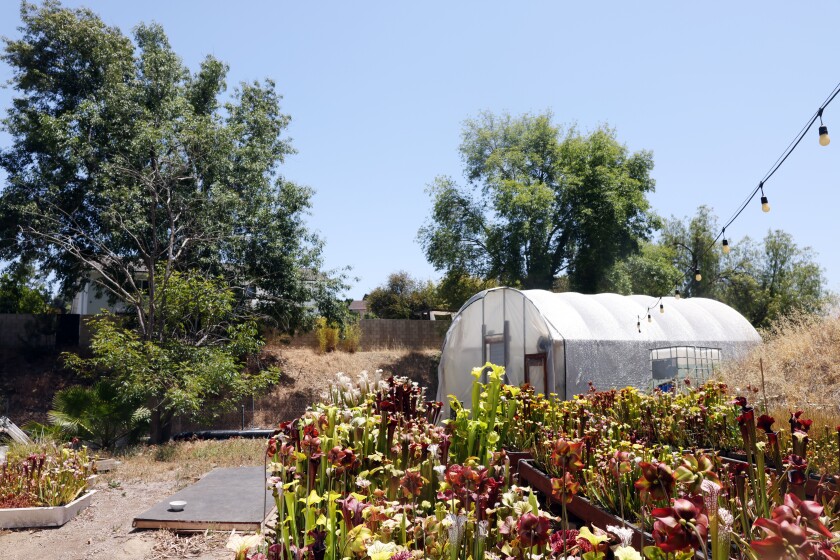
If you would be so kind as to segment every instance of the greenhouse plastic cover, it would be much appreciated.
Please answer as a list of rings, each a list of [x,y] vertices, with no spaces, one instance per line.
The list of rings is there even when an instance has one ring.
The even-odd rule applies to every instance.
[[[472,381],[471,369],[483,364],[484,336],[502,333],[507,324],[506,370],[508,382],[518,384],[524,382],[524,355],[547,351],[548,387],[540,380],[531,383],[538,392],[553,392],[566,397],[586,391],[591,380],[599,389],[632,385],[645,389],[651,386],[651,349],[681,346],[719,348],[725,360],[737,357],[762,340],[755,329],[741,314],[723,303],[703,298],[674,299],[639,295],[556,293],[540,290],[518,290],[510,288],[494,288],[475,295],[463,305],[455,317],[444,342],[439,371],[438,399],[446,403],[449,393],[463,401],[469,394]],[[664,307],[664,313],[660,313],[659,303]]]

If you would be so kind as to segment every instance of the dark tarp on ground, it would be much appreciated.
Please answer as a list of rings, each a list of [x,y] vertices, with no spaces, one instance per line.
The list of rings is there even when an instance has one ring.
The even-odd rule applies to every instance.
[[[274,504],[271,492],[266,489],[266,476],[264,467],[239,467],[237,468],[219,468],[213,470],[196,483],[168,497],[134,519],[133,526],[137,528],[159,529],[164,528],[179,531],[200,531],[209,530],[229,531],[233,529],[240,531],[257,531]],[[184,511],[170,511],[169,502],[178,500],[187,501]]]

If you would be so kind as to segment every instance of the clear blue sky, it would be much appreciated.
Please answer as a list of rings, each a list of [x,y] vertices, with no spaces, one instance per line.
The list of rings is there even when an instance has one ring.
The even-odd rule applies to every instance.
[[[126,32],[141,21],[162,23],[176,51],[192,69],[209,53],[230,64],[229,84],[268,77],[275,80],[292,120],[289,132],[299,153],[287,159],[283,175],[317,190],[309,225],[326,239],[325,257],[328,267],[352,266],[360,280],[348,294],[357,298],[383,282],[390,272],[403,269],[420,278],[438,278],[415,239],[431,207],[423,188],[438,174],[462,177],[457,149],[462,121],[482,110],[517,113],[552,110],[557,121],[590,129],[606,121],[631,148],[654,151],[656,192],[650,197],[655,210],[663,216],[691,216],[701,204],[711,205],[722,219],[728,218],[840,79],[836,22],[840,21],[840,1],[797,3],[777,1],[721,2],[368,2],[70,1],[67,6],[87,6]],[[840,254],[838,212],[840,177],[840,98],[824,114],[835,141],[827,148],[818,146],[816,129],[765,188],[774,210],[764,215],[756,201],[728,232],[730,239],[762,238],[770,228],[787,230],[800,245],[813,247],[826,272],[830,289],[840,292]],[[0,0],[0,35],[18,36],[19,6],[15,0]],[[0,109],[9,107],[12,91],[0,89]],[[0,79],[8,79],[11,70],[0,63]],[[0,145],[8,145],[10,137],[0,134]]]

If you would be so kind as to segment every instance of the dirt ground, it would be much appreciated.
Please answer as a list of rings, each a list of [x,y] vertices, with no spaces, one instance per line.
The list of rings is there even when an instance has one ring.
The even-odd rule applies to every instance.
[[[113,471],[98,476],[91,505],[63,527],[54,529],[9,531],[0,531],[0,557],[4,560],[30,560],[34,559],[89,560],[157,560],[169,558],[193,558],[201,560],[230,559],[233,554],[224,548],[229,533],[176,535],[169,531],[135,530],[130,526],[134,517],[199,478],[214,467],[263,465],[264,442],[259,440],[230,440],[219,442],[185,442],[158,447],[138,448],[121,457],[122,464]]]
[[[202,560],[231,559],[231,552],[224,548],[228,534],[179,536],[167,531],[136,531],[130,526],[134,517],[217,467],[262,465],[265,442],[258,440],[231,440],[219,442],[181,442],[158,447],[137,447],[118,458],[123,462],[115,471],[101,474],[97,479],[92,504],[62,528],[42,530],[0,531],[0,560],[58,559],[65,560],[98,559],[121,560],[136,559],[193,558]],[[301,414],[320,394],[339,371],[355,376],[359,371],[382,369],[386,373],[410,377],[428,389],[428,398],[434,398],[437,382],[437,351],[396,349],[350,353],[336,352],[321,355],[311,349],[271,347],[267,348],[284,372],[283,381],[267,395],[254,401],[247,424],[268,427]],[[56,360],[46,358],[30,363],[28,368],[15,368],[15,373],[37,369],[42,374],[35,376],[9,375],[11,367],[6,369],[5,384],[14,387],[18,405],[25,403],[26,419],[44,420],[53,387],[72,383],[74,379],[54,365]],[[238,427],[238,415],[232,415],[214,427]]]

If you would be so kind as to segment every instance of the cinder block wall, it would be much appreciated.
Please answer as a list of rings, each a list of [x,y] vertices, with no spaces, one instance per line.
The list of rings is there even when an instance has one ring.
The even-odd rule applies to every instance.
[[[361,319],[360,324],[360,345],[363,350],[390,348],[407,348],[411,349],[432,348],[438,349],[442,346],[443,340],[450,323],[445,321],[432,321],[397,319]],[[288,341],[291,346],[302,347],[316,347],[318,343],[314,332],[297,334]]]

